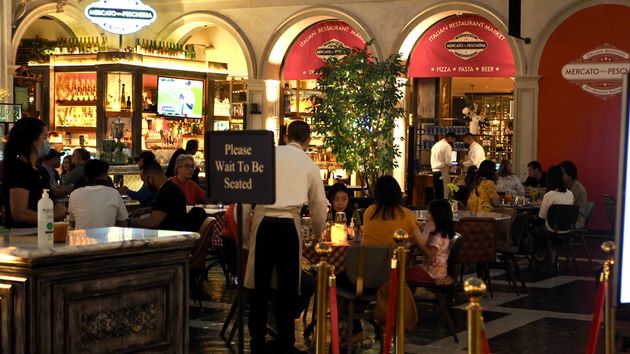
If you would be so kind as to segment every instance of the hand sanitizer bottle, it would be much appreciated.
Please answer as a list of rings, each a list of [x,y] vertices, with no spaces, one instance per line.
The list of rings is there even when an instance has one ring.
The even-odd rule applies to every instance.
[[[38,224],[38,247],[49,247],[53,245],[54,220],[53,203],[51,199],[49,198],[48,189],[44,189],[42,196],[37,205],[38,219],[37,226]]]

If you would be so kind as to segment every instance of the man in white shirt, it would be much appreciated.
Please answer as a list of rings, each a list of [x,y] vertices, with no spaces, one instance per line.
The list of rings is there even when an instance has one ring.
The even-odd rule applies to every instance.
[[[433,179],[435,199],[446,199],[449,195],[449,191],[447,186],[450,181],[450,174],[449,170],[452,164],[452,148],[451,144],[457,140],[457,136],[450,131],[446,136],[435,144],[434,145],[431,150],[431,166],[433,173]]]
[[[481,162],[485,160],[485,152],[483,148],[480,144],[476,142],[476,139],[474,135],[470,133],[466,133],[463,138],[463,142],[468,149],[468,154],[463,162],[464,170],[473,165],[479,168]]]
[[[74,190],[70,195],[68,207],[69,216],[68,217],[70,224],[79,229],[88,228],[120,226],[126,226],[128,217],[128,214],[120,193],[116,189],[104,184],[108,183],[108,172],[109,166],[107,162],[99,160],[90,160],[85,163],[85,174],[88,180],[88,185]]]
[[[288,126],[287,133],[288,145],[276,147],[276,199],[274,205],[256,205],[249,242],[249,254],[244,285],[253,291],[250,298],[249,328],[252,354],[265,353],[265,341],[268,305],[274,268],[277,282],[278,306],[276,315],[278,331],[277,347],[273,348],[272,353],[305,353],[294,348],[295,336],[294,314],[297,303],[301,269],[302,240],[297,230],[301,229],[300,210],[305,203],[309,206],[312,229],[315,235],[320,235],[324,229],[327,210],[327,201],[319,169],[305,152],[310,143],[310,127],[305,121],[294,121]]]

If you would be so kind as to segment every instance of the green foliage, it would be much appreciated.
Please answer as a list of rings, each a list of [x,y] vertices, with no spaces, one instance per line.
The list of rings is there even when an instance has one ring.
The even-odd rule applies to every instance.
[[[396,165],[395,158],[401,155],[399,146],[394,140],[394,130],[396,119],[404,117],[404,110],[399,104],[403,97],[403,83],[397,79],[405,73],[406,69],[401,60],[400,53],[381,61],[374,57],[368,50],[372,42],[368,42],[365,47],[350,49],[340,45],[334,50],[346,56],[332,56],[325,61],[325,65],[315,72],[321,75],[317,81],[316,89],[323,95],[311,97],[314,102],[312,124],[315,132],[324,137],[324,146],[331,149],[333,153],[346,170],[357,172],[370,191],[373,184],[379,176],[392,172]]]

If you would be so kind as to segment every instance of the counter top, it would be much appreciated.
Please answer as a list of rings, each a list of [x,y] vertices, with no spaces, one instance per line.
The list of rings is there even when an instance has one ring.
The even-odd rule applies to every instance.
[[[194,232],[187,232],[131,228],[110,227],[88,229],[70,230],[66,243],[55,243],[50,247],[38,247],[35,228],[25,229],[13,229],[7,234],[0,235],[0,263],[22,261],[30,261],[41,258],[70,255],[83,255],[87,253],[95,253],[107,251],[165,246],[170,246],[178,244],[191,244],[199,238],[199,234]]]

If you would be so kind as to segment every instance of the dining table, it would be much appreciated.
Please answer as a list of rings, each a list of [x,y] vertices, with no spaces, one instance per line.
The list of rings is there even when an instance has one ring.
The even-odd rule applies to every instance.
[[[510,219],[510,216],[505,214],[493,212],[460,210],[453,214],[453,220],[457,221],[461,218],[492,218],[497,221],[500,221]],[[414,213],[418,221],[426,221],[428,216],[428,210],[413,210]]]

